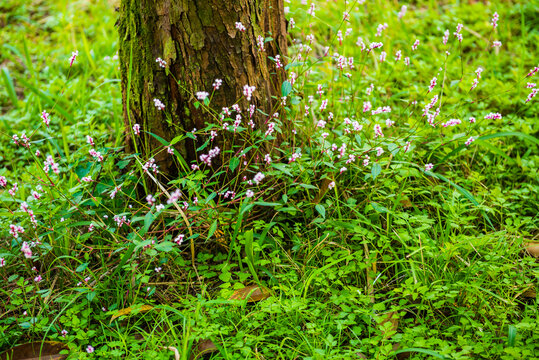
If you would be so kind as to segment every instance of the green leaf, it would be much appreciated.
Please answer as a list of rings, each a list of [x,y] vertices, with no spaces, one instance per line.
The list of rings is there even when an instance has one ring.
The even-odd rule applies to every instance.
[[[388,213],[389,211],[386,207],[382,206],[375,202],[372,202],[370,203],[374,210],[380,213]]]
[[[236,157],[234,157],[230,160],[229,167],[231,171],[233,171],[237,168],[240,163],[240,159]]]
[[[315,207],[317,211],[322,217],[323,218],[325,219],[325,207],[323,205],[319,204],[318,203]]]
[[[89,264],[88,262],[84,262],[86,263],[83,263],[77,267],[75,271],[77,272],[81,272],[85,270],[88,266]]]
[[[154,249],[158,251],[168,252],[172,251],[174,247],[174,243],[173,243],[169,241],[165,241],[156,245],[155,245]]]
[[[400,350],[399,350],[392,354],[395,355],[403,353],[414,352],[416,352],[426,354],[432,356],[436,358],[445,360],[450,358],[448,358],[434,351],[426,349],[418,348],[408,348]]]
[[[517,328],[513,325],[509,325],[508,330],[508,346],[513,347],[515,346],[516,337],[517,333]]]
[[[287,169],[287,165],[285,164],[277,163],[273,163],[270,165],[274,168],[279,170],[289,176],[293,176],[291,172]]]
[[[389,144],[388,145],[388,149],[392,154],[394,156],[400,151],[400,147],[396,144],[395,143],[391,143]]]
[[[255,205],[263,206],[267,206],[271,207],[283,205],[279,203],[267,202],[261,201],[257,201],[256,200]]]
[[[7,91],[9,97],[14,107],[18,108],[18,99],[15,90],[14,86],[13,81],[9,73],[9,71],[6,67],[2,67],[2,77],[4,81],[5,87]]]
[[[290,82],[289,81],[285,81],[282,83],[281,92],[283,97],[288,96],[291,92],[292,90],[292,86]]]
[[[208,146],[210,140],[208,140],[210,139],[206,140],[206,142],[198,148],[195,150],[198,152],[204,149]]]
[[[217,229],[218,222],[219,221],[215,220],[210,227],[209,230],[207,237],[208,239],[211,238]]]
[[[356,134],[355,137],[355,139],[359,146],[361,146],[362,140],[361,141],[361,136],[358,134]]]
[[[309,184],[305,184],[301,183],[303,184],[299,184],[299,186],[304,188],[307,189],[317,190],[318,188],[315,186]]]
[[[150,211],[148,211],[144,218],[144,224],[143,229],[140,235],[141,236],[142,236],[147,233],[148,230],[155,218],[156,217],[155,214]]]
[[[380,174],[382,169],[380,165],[378,163],[374,163],[372,167],[371,172],[373,179],[377,179],[375,178]]]

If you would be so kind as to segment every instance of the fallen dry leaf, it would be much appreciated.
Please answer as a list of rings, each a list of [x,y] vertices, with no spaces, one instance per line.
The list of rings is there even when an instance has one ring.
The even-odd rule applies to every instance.
[[[386,338],[390,337],[396,333],[398,326],[399,322],[396,311],[393,311],[388,313],[379,315],[380,320],[379,326],[381,331],[384,336],[384,338]],[[392,325],[387,325],[389,323]]]
[[[130,307],[119,310],[111,317],[111,322],[115,319],[121,316],[131,314],[131,313],[136,311],[137,313],[142,312],[146,312],[153,309],[153,306],[149,305],[143,305],[139,307],[133,307],[135,308]]]
[[[193,348],[193,349],[192,353],[190,357],[190,360],[196,360],[200,358],[201,356],[217,351],[217,348],[215,344],[210,340],[200,340]]]
[[[247,302],[255,302],[263,300],[269,297],[271,294],[270,290],[264,287],[260,287],[256,285],[251,285],[235,291],[230,298],[230,300],[244,300],[248,298]]]
[[[67,358],[68,354],[60,354],[60,351],[69,349],[66,345],[60,342],[47,341],[43,342],[35,342],[23,344],[6,351],[0,355],[0,360],[14,359],[21,360],[61,360]]]
[[[526,249],[526,251],[531,255],[537,258],[539,257],[539,243],[527,243],[526,245],[525,243]]]

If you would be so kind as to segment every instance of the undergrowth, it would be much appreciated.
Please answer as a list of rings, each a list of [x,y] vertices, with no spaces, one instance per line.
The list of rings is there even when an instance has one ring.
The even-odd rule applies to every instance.
[[[114,7],[105,1],[35,1],[25,4],[10,0],[0,5],[2,84],[0,91],[1,142],[0,350],[30,341],[57,340],[67,345],[69,358],[173,358],[256,359],[356,359],[365,358],[530,359],[538,355],[537,260],[527,251],[537,238],[538,218],[537,85],[538,6],[531,3],[459,3],[420,1],[407,5],[378,1],[287,2],[290,49],[285,66],[289,79],[283,83],[278,115],[267,114],[267,128],[253,128],[249,122],[249,108],[214,109],[211,99],[218,86],[194,96],[213,122],[172,139],[159,138],[163,146],[152,153],[168,152],[183,170],[178,178],[164,182],[152,158],[122,152],[125,131],[139,137],[140,127],[123,127]],[[187,137],[208,139],[198,150],[200,162],[187,165],[173,146]],[[219,149],[212,142],[215,135],[232,132],[236,140]],[[278,120],[283,115],[294,125],[290,129]],[[239,175],[221,183],[222,173]],[[275,147],[277,133],[286,140]],[[211,167],[216,157],[221,168]]]

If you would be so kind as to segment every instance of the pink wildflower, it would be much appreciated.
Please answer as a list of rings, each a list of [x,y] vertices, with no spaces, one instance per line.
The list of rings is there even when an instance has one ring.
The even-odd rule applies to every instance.
[[[235,28],[239,30],[241,32],[245,32],[246,28],[241,22],[236,22],[235,24]]]
[[[70,59],[70,68],[76,59],[78,55],[78,51],[77,50],[73,52],[72,51],[72,55]]]
[[[495,30],[498,25],[499,16],[497,12],[496,11],[493,15],[492,19],[490,24],[493,26],[493,30],[494,28]]]
[[[43,109],[41,116],[42,119],[46,126],[49,127],[50,121],[50,117],[48,113],[44,110]]]
[[[161,68],[166,68],[167,64],[166,61],[165,61],[159,57],[157,59],[156,57],[156,62],[158,63]]]
[[[155,98],[153,99],[154,103],[154,105],[158,110],[162,110],[166,107],[165,106],[159,99]]]
[[[539,89],[535,88],[534,88],[527,97],[526,99],[526,103],[532,100],[536,95]]]

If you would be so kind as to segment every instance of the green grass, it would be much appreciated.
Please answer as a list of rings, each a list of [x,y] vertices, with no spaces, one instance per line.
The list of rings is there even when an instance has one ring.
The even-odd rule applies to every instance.
[[[262,170],[266,177],[260,186],[249,186],[240,180],[216,191],[204,171],[187,171],[170,184],[161,184],[170,193],[181,187],[190,206],[180,211],[171,204],[159,213],[137,194],[143,158],[122,152],[124,133],[118,60],[113,58],[119,46],[113,5],[103,1],[33,1],[29,3],[8,0],[0,4],[0,175],[8,178],[8,185],[0,190],[0,257],[7,263],[0,270],[0,352],[26,342],[59,341],[66,345],[71,358],[135,358],[172,359],[176,350],[181,359],[202,358],[200,342],[214,342],[207,359],[352,359],[365,358],[530,359],[538,356],[537,260],[524,249],[538,239],[538,96],[526,104],[527,82],[539,82],[539,75],[525,76],[537,63],[539,32],[538,5],[532,3],[415,1],[401,20],[397,15],[400,5],[383,1],[349,1],[350,24],[342,22],[345,1],[317,3],[316,18],[307,14],[308,6],[293,0],[288,16],[297,23],[290,36],[307,44],[306,35],[315,34],[310,56],[298,59],[299,47],[291,44],[287,69],[299,75],[294,86],[282,88],[288,95],[287,106],[278,110],[293,119],[298,135],[289,137],[271,166],[232,163],[250,175]],[[437,123],[461,118],[461,126],[432,128],[420,113],[435,93],[442,97],[443,107]],[[271,295],[261,301],[230,300],[231,295],[248,284],[264,287]],[[330,52],[354,58],[355,69],[338,71],[335,60],[321,57],[329,45]],[[334,144],[348,143],[347,154],[357,154],[352,163],[322,153]],[[88,154],[87,134],[92,136],[105,161],[96,163]],[[391,105],[392,113],[372,116],[362,112],[366,100],[375,108]],[[60,175],[43,172],[43,160],[51,154],[60,166]],[[355,43],[360,35],[365,43],[383,41],[383,48],[366,53]],[[31,134],[31,151],[13,144],[12,135]],[[360,121],[363,132],[346,134],[344,118]],[[26,200],[39,222],[35,230],[20,206]],[[38,239],[32,259],[24,258],[20,245]],[[393,60],[398,49],[411,58],[410,67]],[[476,90],[469,91],[478,66],[485,68]],[[51,114],[51,128],[46,130],[39,116],[44,109]],[[452,35],[458,22],[464,24],[462,44]],[[229,203],[218,194],[233,189],[239,195]],[[328,139],[323,139],[317,121],[327,119]],[[382,123],[385,137],[373,138],[373,125]],[[13,238],[9,225],[23,225],[25,233]],[[501,15],[495,32],[489,22],[495,10]],[[112,219],[116,214],[132,221],[120,227]],[[336,32],[353,29],[340,46]],[[374,37],[379,23],[389,24],[381,37]],[[300,147],[303,156],[290,164],[288,158]],[[239,131],[257,144],[259,133]],[[73,50],[80,51],[73,68],[68,63]],[[40,202],[31,198],[38,185],[42,186]],[[426,93],[432,77],[439,79],[432,93]],[[451,33],[447,46],[441,45],[445,28]],[[501,119],[483,119],[490,112],[503,114]],[[180,247],[173,242],[180,232],[186,236]],[[160,189],[154,195],[165,205],[166,197]],[[381,50],[388,52],[385,63],[377,61]],[[390,129],[383,126],[386,117],[396,122]],[[122,187],[113,200],[109,194],[117,185]],[[415,38],[421,40],[417,51],[410,51]],[[8,193],[15,182],[19,185],[15,197]],[[320,111],[321,99],[328,99],[328,109]],[[490,47],[493,40],[503,41],[500,49]],[[371,96],[364,93],[371,83],[376,85]],[[119,309],[132,309],[111,321]],[[197,136],[208,136],[210,127],[198,131]],[[377,146],[385,148],[382,157],[374,154]],[[84,176],[93,176],[90,185],[80,181]],[[255,190],[255,198],[244,196],[247,189]],[[323,84],[324,95],[317,96],[317,85]],[[371,157],[368,167],[362,164],[366,153]],[[470,146],[463,144],[471,135],[476,139]],[[402,151],[411,140],[411,152]]]

